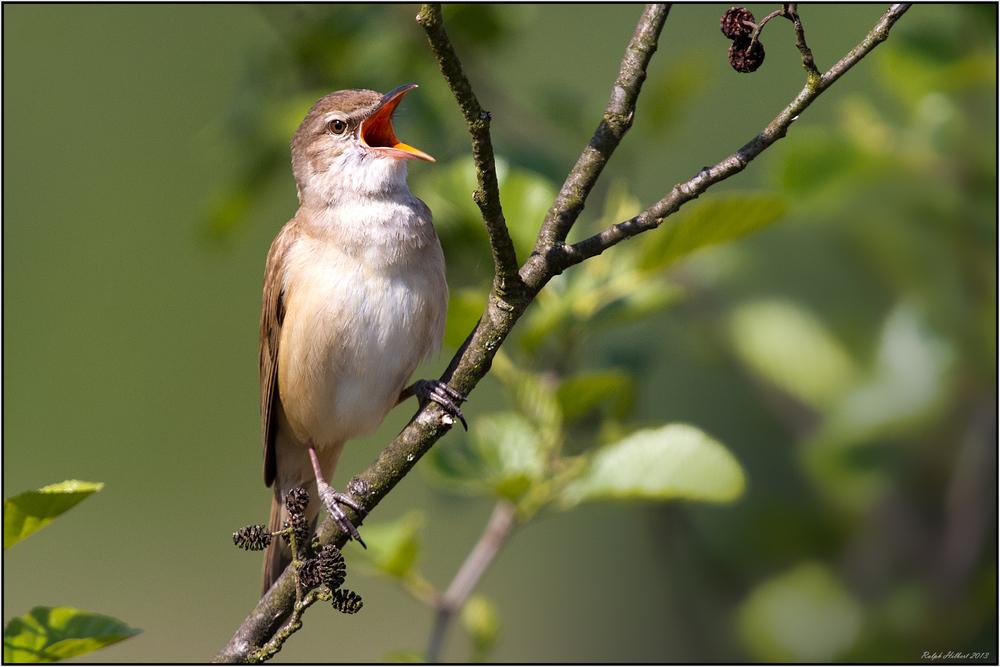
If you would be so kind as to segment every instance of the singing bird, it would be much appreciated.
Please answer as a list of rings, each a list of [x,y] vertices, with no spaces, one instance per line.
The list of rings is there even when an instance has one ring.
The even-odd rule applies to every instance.
[[[443,253],[427,206],[410,192],[406,183],[407,159],[434,161],[431,156],[396,139],[390,119],[405,94],[417,85],[408,83],[384,95],[368,90],[342,90],[323,97],[313,105],[291,140],[292,163],[300,208],[274,239],[266,260],[260,333],[260,375],[264,482],[274,488],[269,530],[278,531],[289,518],[283,499],[292,488],[304,487],[310,494],[306,515],[315,527],[320,504],[356,539],[361,539],[338,502],[361,508],[328,485],[346,441],[373,433],[396,404],[410,396],[436,401],[465,423],[458,405],[465,398],[442,382],[422,380],[406,386],[421,360],[438,351],[443,337],[448,297]],[[290,550],[280,539],[268,546],[263,571],[263,596],[291,560]]]

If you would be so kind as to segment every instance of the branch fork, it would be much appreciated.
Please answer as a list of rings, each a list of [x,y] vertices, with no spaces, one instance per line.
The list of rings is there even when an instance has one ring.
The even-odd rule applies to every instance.
[[[424,5],[416,19],[426,32],[433,52],[467,122],[472,142],[478,185],[474,198],[481,211],[490,241],[495,267],[494,286],[485,312],[441,378],[466,397],[489,370],[494,356],[535,295],[556,275],[630,237],[656,227],[688,201],[699,196],[712,185],[736,174],[787,132],[792,122],[826,89],[888,37],[890,29],[911,5],[893,4],[859,45],[821,76],[815,68],[794,5],[785,5],[777,14],[792,19],[807,75],[807,85],[764,130],[733,154],[674,187],[664,198],[633,218],[611,226],[597,234],[569,246],[565,242],[605,164],[631,126],[639,93],[670,8],[664,5],[647,5],[625,53],[604,117],[543,220],[534,251],[520,268],[502,211],[489,127],[492,117],[479,103],[443,27],[440,5]],[[366,471],[349,481],[348,490],[361,506],[370,512],[450,427],[442,421],[443,410],[432,403],[424,407]],[[258,656],[257,651],[275,637],[296,606],[294,573],[287,569],[214,660],[218,662],[243,662]],[[319,543],[344,546],[349,536],[328,519],[319,530]],[[470,580],[474,586],[489,560],[479,554],[476,562],[462,568],[459,594],[465,591]],[[510,522],[500,541],[486,540],[494,556],[515,523]],[[458,595],[447,597],[441,608],[450,617]]]

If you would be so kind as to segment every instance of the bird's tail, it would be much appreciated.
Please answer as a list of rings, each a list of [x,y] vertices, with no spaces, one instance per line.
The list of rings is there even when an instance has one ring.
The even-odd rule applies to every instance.
[[[318,498],[317,482],[308,459],[301,456],[288,464],[286,472],[293,471],[286,475],[279,473],[273,483],[274,494],[272,501],[269,523],[269,529],[272,533],[282,530],[291,517],[285,505],[285,495],[298,486],[307,492],[309,500],[304,511],[306,517],[310,525],[310,536],[315,530],[319,513],[322,503]],[[262,576],[262,596],[266,593],[292,560],[292,553],[288,542],[282,536],[273,539],[266,550]],[[326,455],[323,472],[328,480],[332,475],[340,452],[339,448],[332,450],[333,456]],[[300,453],[293,450],[294,455]]]
[[[287,542],[281,537],[275,537],[266,550],[262,575],[262,587],[261,596],[265,594],[291,561],[291,550]],[[285,522],[289,520],[289,513],[286,507],[278,484],[275,484],[271,508],[269,524],[269,531],[273,533],[282,529]]]

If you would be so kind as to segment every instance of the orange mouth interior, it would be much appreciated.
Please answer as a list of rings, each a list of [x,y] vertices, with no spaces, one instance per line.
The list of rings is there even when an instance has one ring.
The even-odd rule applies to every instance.
[[[392,115],[402,99],[402,95],[399,95],[387,102],[368,118],[362,122],[360,129],[360,138],[368,147],[403,151],[402,157],[434,161],[432,157],[418,149],[398,141],[394,133],[391,121]]]

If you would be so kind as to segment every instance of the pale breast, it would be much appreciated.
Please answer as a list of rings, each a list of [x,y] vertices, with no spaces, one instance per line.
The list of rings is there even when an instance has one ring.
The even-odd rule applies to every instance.
[[[389,243],[392,250],[368,243],[357,247],[305,235],[289,251],[285,285],[286,313],[279,346],[279,393],[288,419],[297,438],[320,448],[372,433],[392,407],[421,360],[438,349],[443,335],[447,298],[443,254],[435,236],[427,243],[409,243],[400,238]]]

